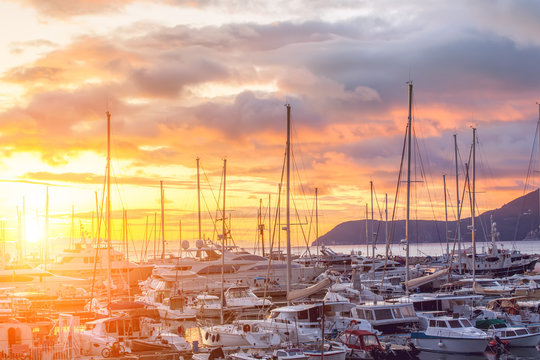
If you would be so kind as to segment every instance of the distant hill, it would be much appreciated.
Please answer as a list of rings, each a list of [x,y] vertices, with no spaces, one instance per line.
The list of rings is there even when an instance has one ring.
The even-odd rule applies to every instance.
[[[504,205],[500,208],[484,212],[476,218],[477,241],[484,241],[490,237],[490,216],[493,216],[493,220],[497,225],[497,229],[500,234],[500,241],[508,241],[523,240],[532,231],[536,230],[538,238],[539,220],[539,207],[538,190],[535,190]],[[314,241],[312,245],[362,245],[366,244],[366,219],[362,220],[348,221],[338,225],[331,230]],[[411,243],[434,242],[445,243],[445,222],[430,220],[411,220],[410,224],[411,230]],[[391,243],[399,243],[401,239],[405,238],[405,219],[394,222],[392,231],[390,220],[388,226],[388,232],[392,234]],[[374,220],[373,232],[378,234],[376,243],[381,244],[385,242],[385,221]],[[470,216],[461,220],[461,231],[462,241],[471,242],[471,231],[467,228],[471,223]],[[456,228],[456,221],[448,221],[450,243],[454,240]],[[368,230],[371,231],[371,220],[367,220]]]

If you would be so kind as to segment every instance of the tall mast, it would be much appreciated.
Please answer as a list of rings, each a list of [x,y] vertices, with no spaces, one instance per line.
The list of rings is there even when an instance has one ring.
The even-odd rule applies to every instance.
[[[539,118],[537,127],[538,129],[538,134],[539,160],[538,158],[539,164],[539,171],[540,169],[540,102],[535,103],[538,105],[539,109]],[[539,202],[539,224],[537,229],[540,228],[540,181],[539,184],[538,196]]]
[[[448,220],[447,203],[447,199],[446,180],[446,176],[447,175],[443,174],[444,193],[445,211],[445,233],[446,245],[447,261],[449,262],[449,246],[448,227]]]
[[[259,231],[261,238],[261,245],[262,255],[263,257],[265,256],[265,252],[264,233],[264,224],[262,210],[262,198],[258,200],[260,200],[259,215]]]
[[[290,114],[291,108],[290,104],[286,104],[287,114],[287,131],[286,154],[286,175],[287,179],[286,188],[286,220],[287,262],[287,293],[289,293],[291,289],[292,274],[291,267],[291,255],[290,220],[290,163],[291,141],[291,123]]]
[[[162,248],[161,259],[165,259],[165,231],[164,210],[164,196],[163,181],[160,181],[161,204],[161,222],[162,242]]]
[[[370,256],[369,255],[369,232],[368,228],[369,224],[369,218],[368,205],[366,202],[365,207],[365,229],[366,247],[366,257]]]
[[[228,160],[224,159],[223,172],[223,197],[222,220],[222,247],[221,266],[222,264],[221,273],[221,309],[220,314],[221,324],[223,324],[224,320],[223,305],[224,307],[224,264],[225,252],[226,230],[225,218],[226,216],[226,201],[225,203],[226,197],[225,198],[226,190],[226,166]]]
[[[201,215],[201,211],[200,192],[200,171],[199,173],[200,165],[200,160],[197,156],[196,160],[197,166],[197,189],[198,209],[198,232],[199,236],[198,239],[202,239]]]
[[[385,242],[390,243],[388,240],[388,195],[389,194],[385,193]]]
[[[372,242],[372,258],[374,262],[375,256],[375,246],[374,227],[374,218],[373,189],[373,181],[370,181],[371,204],[371,234],[370,234]],[[375,270],[374,265],[371,269]]]
[[[458,261],[459,273],[462,274],[462,250],[460,226],[461,213],[460,198],[459,183],[458,162],[457,139],[457,134],[453,134],[454,139],[455,161],[456,188],[457,206],[457,222],[456,227],[458,247]]]
[[[112,270],[112,246],[111,233],[112,235],[111,226],[111,209],[110,186],[111,157],[111,138],[110,119],[111,115],[109,111],[106,112],[107,118],[107,177],[106,181],[107,189],[107,251],[108,264],[107,277],[107,291],[108,303],[111,304],[111,298],[112,276],[111,272]],[[109,312],[110,315],[110,309]]]
[[[407,284],[410,278],[409,269],[409,256],[410,234],[410,228],[409,224],[410,216],[410,194],[411,172],[411,157],[412,119],[412,107],[413,85],[412,81],[408,81],[408,114],[407,137],[407,189],[406,212],[406,221],[405,225],[406,229],[406,275],[405,284]],[[409,295],[409,290],[407,285],[406,290],[406,294]]]
[[[315,229],[316,233],[315,234],[317,242],[317,256],[319,256],[319,239],[318,241],[319,236],[318,227],[319,229],[318,216],[318,188],[315,188],[315,212],[316,225]]]
[[[46,271],[47,260],[49,255],[48,250],[49,244],[48,240],[49,234],[49,196],[48,187],[47,185],[46,191],[46,195],[45,224],[44,245],[44,268]]]
[[[476,254],[475,231],[475,181],[476,165],[475,154],[476,132],[476,128],[473,128],[473,132],[472,155],[472,197],[471,210],[472,240],[472,256],[473,278],[473,285],[476,279]]]

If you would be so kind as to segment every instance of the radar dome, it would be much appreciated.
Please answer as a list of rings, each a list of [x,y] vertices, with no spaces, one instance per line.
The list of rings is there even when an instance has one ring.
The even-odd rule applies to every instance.
[[[190,249],[189,248],[189,241],[185,240],[183,240],[181,245],[184,250]]]
[[[199,249],[201,249],[203,246],[204,245],[204,241],[200,239],[199,238],[196,242],[196,247]]]

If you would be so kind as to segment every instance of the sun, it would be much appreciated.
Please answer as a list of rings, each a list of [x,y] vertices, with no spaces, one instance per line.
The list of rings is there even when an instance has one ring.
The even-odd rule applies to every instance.
[[[32,243],[34,244],[40,242],[43,238],[44,233],[42,228],[37,224],[32,224],[30,223],[26,225],[25,230],[25,239],[28,243]]]

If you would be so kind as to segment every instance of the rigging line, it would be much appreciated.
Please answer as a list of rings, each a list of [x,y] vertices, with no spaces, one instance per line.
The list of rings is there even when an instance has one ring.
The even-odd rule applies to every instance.
[[[465,173],[465,178],[463,184],[463,189],[460,203],[458,207],[458,217],[462,212],[463,207],[464,203],[464,200],[469,181],[469,173],[466,164],[465,166],[467,170]],[[458,232],[461,228],[456,220],[456,227],[452,250],[452,255],[450,258],[449,269],[452,269],[456,245],[457,244]],[[469,163],[472,156],[472,147],[469,154]],[[448,282],[450,282],[451,272],[449,270],[448,277]],[[461,160],[461,156],[458,148],[458,154]],[[464,254],[466,251],[463,248]],[[458,265],[461,266],[461,264]]]
[[[433,204],[433,201],[428,184],[424,165],[422,157],[422,156],[419,151],[417,155],[420,163],[420,169],[421,177],[426,181],[425,186],[427,193],[431,210],[435,221],[435,227],[437,235],[439,240],[439,244],[442,250],[443,245],[439,228],[438,220],[436,216],[435,211]],[[416,147],[419,147],[418,140],[418,136],[417,138],[416,133],[414,130],[414,140],[416,144]],[[418,243],[418,238],[417,241]]]
[[[291,140],[291,153],[293,162],[293,166],[296,170],[300,183],[301,190],[304,197],[305,204],[305,208],[309,209],[309,205],[307,199],[306,192],[304,188],[304,183],[302,180],[301,174],[298,167],[298,163],[296,162],[296,158],[295,151],[297,150],[300,156],[300,161],[301,169],[305,172],[307,172],[306,167],[304,163],[304,158],[302,155],[302,147],[300,143],[296,143]],[[292,128],[292,135],[294,138],[298,138],[296,129],[296,125],[293,121],[291,124]]]
[[[296,202],[294,198],[293,196],[293,202],[295,209],[295,210],[299,224],[302,230],[302,234],[304,238],[304,241],[306,245],[306,251],[311,258],[311,254],[309,248],[309,235],[311,231],[311,221],[309,224],[309,229],[308,238],[306,238],[305,232],[303,228],[303,223],[301,222],[300,215],[298,211],[298,207],[296,206]],[[307,198],[297,165],[296,159],[294,155],[294,151],[291,151],[291,152],[293,156],[292,158],[293,162],[293,170],[294,168],[299,179],[300,187],[303,197],[307,204]],[[309,206],[305,206],[308,208],[309,210]]]
[[[517,241],[517,236],[521,219],[523,214],[524,209],[525,199],[524,195],[527,193],[530,179],[533,177],[532,174],[534,171],[533,169],[535,161],[535,155],[537,152],[537,142],[539,130],[538,127],[540,124],[539,122],[537,122],[536,129],[533,141],[533,145],[531,149],[531,153],[528,166],[525,183],[524,184],[523,191],[521,199],[521,204],[520,208],[521,210],[518,215],[514,232],[513,242]],[[540,195],[540,189],[539,191],[539,197]]]
[[[101,206],[99,210],[99,214],[96,214],[97,218],[96,250],[95,255],[93,267],[93,273],[91,285],[90,306],[90,310],[92,310],[92,303],[94,296],[97,267],[97,264],[101,239],[100,233],[101,231],[101,226],[103,214],[103,206],[104,202],[105,190],[107,178],[106,173],[107,175],[107,170],[105,170],[104,180],[103,187],[101,203]]]
[[[397,184],[396,185],[396,191],[395,195],[391,221],[389,234],[387,239],[386,239],[385,260],[383,269],[383,273],[381,279],[381,283],[380,288],[382,289],[384,285],[384,281],[385,277],[388,260],[390,245],[390,239],[392,239],[394,228],[398,197],[399,193],[399,189],[401,182],[401,178],[403,170],[405,154],[407,139],[408,127],[408,123],[405,130],[405,132],[401,158]]]

